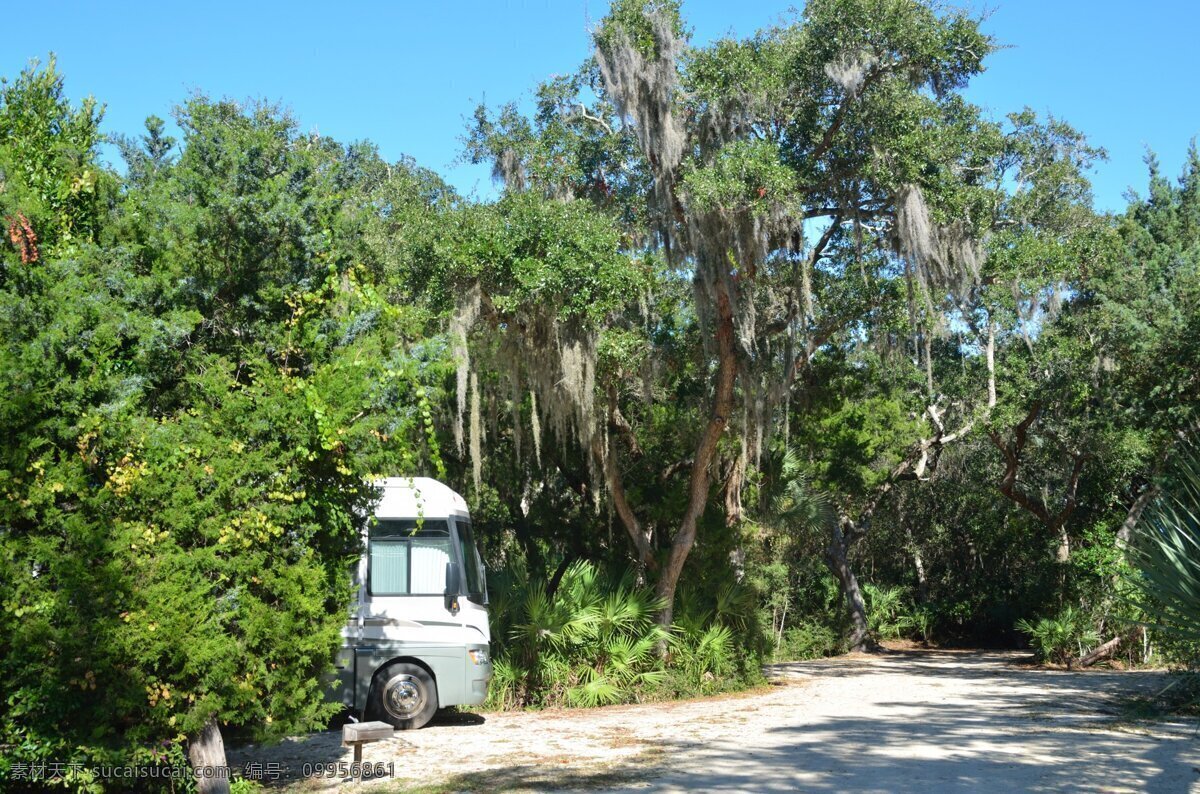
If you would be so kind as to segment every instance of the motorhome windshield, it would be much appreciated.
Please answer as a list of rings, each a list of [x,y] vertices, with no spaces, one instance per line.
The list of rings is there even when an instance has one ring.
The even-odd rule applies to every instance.
[[[454,521],[457,532],[462,563],[464,570],[467,596],[471,601],[481,604],[487,604],[486,584],[483,567],[480,561],[473,537],[470,521],[457,516]]]
[[[375,596],[444,595],[446,583],[446,564],[453,559],[454,548],[447,519],[381,519],[369,531],[368,589],[370,594]]]

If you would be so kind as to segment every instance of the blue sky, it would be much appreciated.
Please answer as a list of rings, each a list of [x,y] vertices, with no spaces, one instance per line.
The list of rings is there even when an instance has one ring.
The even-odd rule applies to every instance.
[[[0,74],[13,76],[29,61],[55,51],[72,99],[91,94],[107,105],[105,131],[137,134],[149,113],[168,117],[172,107],[194,90],[237,99],[263,98],[287,105],[304,127],[344,140],[371,139],[390,160],[406,153],[443,174],[463,192],[487,196],[492,190],[487,169],[455,163],[466,118],[478,100],[495,103],[528,97],[532,85],[552,74],[569,72],[589,53],[588,27],[606,11],[605,0],[512,0],[404,3],[217,2],[100,4],[44,0],[24,5],[0,44]],[[1194,40],[1200,28],[1200,4],[1181,0],[1154,0],[1137,4],[1107,0],[989,0],[985,30],[1010,47],[995,54],[967,94],[998,115],[1026,106],[1071,121],[1111,154],[1094,176],[1098,207],[1120,210],[1127,187],[1144,190],[1146,147],[1156,150],[1169,176],[1179,173],[1189,140],[1200,133],[1200,63]],[[790,0],[740,0],[733,2],[684,1],[684,11],[698,42],[729,34],[747,35],[786,16]],[[973,0],[967,6],[979,10],[986,6]]]

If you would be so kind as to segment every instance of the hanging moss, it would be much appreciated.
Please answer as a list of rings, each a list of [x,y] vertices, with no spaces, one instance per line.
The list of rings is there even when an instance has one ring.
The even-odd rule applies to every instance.
[[[450,322],[450,332],[457,369],[456,373],[457,405],[454,428],[454,434],[457,451],[461,454],[464,446],[463,429],[463,418],[466,410],[468,379],[470,368],[470,352],[468,344],[468,336],[479,315],[481,304],[481,293],[478,285],[473,285],[460,296]]]
[[[510,147],[501,150],[496,156],[493,166],[493,179],[503,184],[508,190],[517,191],[523,191],[526,186],[526,176],[524,164],[518,152]]]
[[[541,427],[539,411],[535,392],[530,390],[531,416],[531,430],[533,439],[535,455],[535,460],[538,466],[541,467]]]
[[[919,186],[909,183],[901,187],[896,195],[895,232],[898,251],[913,264],[918,282],[926,294],[947,292],[963,297],[978,281],[983,259],[982,245],[975,239],[967,225],[961,222],[939,225],[933,221],[929,207]]]
[[[653,9],[638,20],[644,27],[641,38],[634,36],[629,24],[615,25],[598,36],[596,55],[606,90],[620,114],[628,119],[643,151],[650,155],[652,166],[659,175],[672,173],[682,160],[686,142],[686,127],[674,110],[675,95],[678,89],[677,61],[685,46],[674,18],[662,9]]]
[[[470,374],[470,436],[469,445],[473,482],[476,494],[480,493],[482,474],[482,440],[481,403],[477,373],[473,371]]]
[[[849,96],[856,96],[861,88],[871,67],[878,61],[871,53],[844,53],[824,66],[824,73]]]

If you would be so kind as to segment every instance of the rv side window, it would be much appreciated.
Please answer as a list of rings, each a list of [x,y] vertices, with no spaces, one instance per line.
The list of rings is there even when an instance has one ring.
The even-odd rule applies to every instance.
[[[377,523],[369,531],[368,586],[370,595],[384,596],[405,595],[442,595],[445,590],[445,565],[452,560],[451,537],[446,519],[426,519],[418,524],[417,519],[377,519]]]
[[[466,590],[469,600],[481,604],[487,604],[486,588],[483,577],[483,567],[479,559],[476,546],[473,538],[470,520],[459,517],[455,517],[455,522],[459,537],[460,552],[464,565],[466,581]]]

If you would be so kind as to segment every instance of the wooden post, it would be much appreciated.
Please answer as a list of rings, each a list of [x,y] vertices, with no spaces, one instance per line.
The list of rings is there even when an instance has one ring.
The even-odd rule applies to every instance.
[[[373,722],[349,723],[343,726],[343,734],[342,745],[353,748],[353,763],[351,779],[361,780],[361,769],[363,749],[363,744],[390,738],[394,735],[394,729],[392,725],[383,722],[375,721]]]

